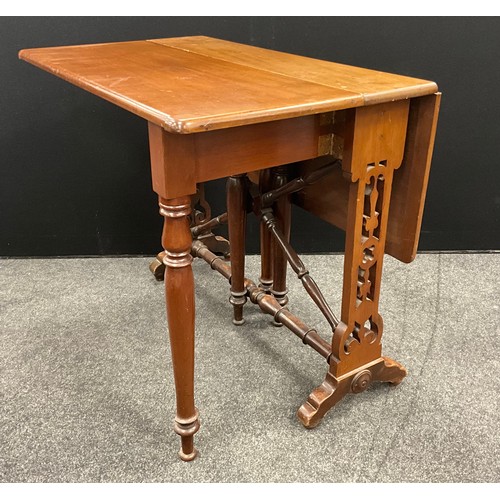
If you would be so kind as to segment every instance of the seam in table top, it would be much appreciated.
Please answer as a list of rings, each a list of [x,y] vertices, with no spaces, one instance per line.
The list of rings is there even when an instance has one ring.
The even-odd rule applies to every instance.
[[[281,72],[261,68],[253,65],[236,62],[206,54],[204,54],[188,49],[160,43],[153,39],[146,40],[146,42],[172,49],[178,50],[198,56],[223,62],[229,64],[249,68],[274,75],[278,75],[285,78],[298,81],[305,82],[315,85],[321,86],[326,88],[338,90],[346,94],[350,94],[350,97],[357,96],[362,97],[364,102],[365,95],[364,93],[356,92],[344,89],[331,85],[316,82],[305,78],[301,78]],[[239,45],[237,42],[229,42]],[[266,51],[271,49],[262,49]],[[304,56],[295,56],[298,57],[306,57]],[[271,51],[275,53],[279,51]],[[370,70],[374,72],[378,70]],[[328,62],[327,60],[322,62]]]
[[[225,58],[216,57],[212,55],[204,54],[188,48],[172,45],[165,43],[160,43],[155,39],[147,39],[146,42],[151,43],[172,49],[180,50],[184,52],[238,66],[249,68],[263,72],[280,76],[298,81],[305,82],[340,91],[350,95],[352,97],[357,96],[363,99],[363,105],[367,105],[367,97],[373,93],[367,92],[357,92],[333,85],[319,82],[306,78],[294,76],[289,74],[278,71],[274,71],[270,69],[264,69],[255,65],[232,61]],[[400,76],[419,81],[408,85],[409,88],[427,84],[437,85],[433,81],[402,75],[398,75],[388,72],[369,68],[365,68],[374,73]],[[236,45],[244,45],[237,42],[233,42],[210,37],[204,37],[209,39],[227,42]],[[284,52],[264,48],[251,46],[258,49],[281,54]],[[302,59],[314,60],[316,59],[300,55],[286,53]],[[376,94],[381,94],[393,91],[393,89],[386,89]],[[342,66],[353,67],[353,66],[342,63],[334,63]],[[319,59],[317,60],[326,63],[333,63],[330,61]]]
[[[207,116],[198,116],[192,119],[177,119],[164,112],[150,107],[132,99],[127,98],[111,89],[66,70],[65,77],[58,71],[46,68],[41,64],[31,61],[35,65],[47,70],[78,86],[86,89],[103,97],[113,95],[123,102],[129,104],[125,108],[140,115],[139,110],[146,115],[155,116],[164,128],[173,132],[182,133],[192,133],[184,128],[193,120],[197,122],[211,118],[203,129],[208,130],[209,123],[217,122],[241,113],[241,111],[237,113],[230,112]],[[276,71],[261,68],[257,66],[229,60],[211,55],[203,54],[186,48],[160,43],[154,39],[147,39],[142,41],[173,50],[181,51],[194,56],[221,62],[233,66],[250,69],[267,74],[277,75],[287,80],[306,83],[328,89],[340,91],[343,95],[316,103],[316,105],[323,104],[324,109],[316,110],[317,113],[327,111],[330,104],[337,100],[341,102],[344,101],[352,105],[359,98],[361,102],[357,105],[365,106],[368,93],[354,92],[332,85],[322,83]],[[259,114],[261,110],[246,110],[245,113],[250,115]],[[304,106],[293,106],[285,108],[290,111],[299,108]],[[434,83],[426,80],[421,80],[422,83]],[[300,58],[312,59],[304,56],[296,56]],[[235,42],[228,42],[237,45],[242,45]],[[376,72],[384,73],[377,70],[369,70]],[[103,43],[94,45],[107,45]],[[280,116],[285,119],[288,116]],[[300,112],[299,116],[305,114]],[[92,91],[97,90],[101,92]]]

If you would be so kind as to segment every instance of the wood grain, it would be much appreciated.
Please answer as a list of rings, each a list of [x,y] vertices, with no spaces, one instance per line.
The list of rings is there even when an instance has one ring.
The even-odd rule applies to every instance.
[[[279,119],[307,115],[360,104],[362,100],[358,94],[234,63],[180,50],[148,41],[129,42],[22,50],[19,55],[23,59],[142,117],[173,133],[191,133]]]
[[[320,138],[324,131],[320,124],[320,115],[306,116],[207,132],[202,134],[175,134],[164,130],[158,125],[149,122],[150,149],[154,191],[165,199],[196,193],[196,183],[253,171],[317,157]]]
[[[434,93],[438,87],[432,82],[257,48],[205,37],[184,37],[179,38],[58,47],[27,49],[20,51],[19,57],[80,87],[122,107],[173,133],[192,133],[307,115]]]
[[[228,222],[228,228],[230,247],[231,277],[230,280],[230,302],[233,306],[233,322],[236,326],[244,324],[243,313],[243,307],[246,302],[246,290],[244,282],[245,278],[245,248],[246,226],[247,186],[247,181],[244,173],[236,176],[232,176],[228,178],[226,186],[226,191]]]
[[[164,225],[162,237],[162,243],[165,252],[163,262],[166,266],[165,273],[165,293],[170,342],[176,394],[176,414],[174,426],[175,431],[181,438],[180,458],[185,461],[193,460],[197,453],[193,443],[193,437],[199,428],[198,412],[195,407],[194,398],[194,328],[195,314],[194,291],[194,280],[191,264],[192,260],[191,251],[191,236],[188,217],[191,211],[191,201],[189,197],[169,200],[159,199],[160,213],[164,218]]]
[[[292,196],[292,202],[310,213],[328,222],[345,231],[346,230],[348,202],[350,182],[343,174],[342,170],[339,166],[319,183],[307,186],[302,190]],[[332,161],[333,157],[329,156],[324,157],[302,162],[296,167],[299,175],[304,176],[311,172]]]
[[[386,101],[409,98],[436,92],[438,86],[433,82],[416,78],[342,64],[251,46],[203,36],[150,40],[153,42],[195,53],[267,71],[286,76],[327,86],[333,89],[345,90],[362,95],[363,105],[368,105]]]
[[[272,243],[273,269],[273,282],[271,292],[281,306],[285,306],[288,302],[287,291],[287,258],[281,246],[274,240]],[[283,195],[273,204],[273,209],[279,226],[286,242],[289,242],[291,230],[291,207],[289,195]],[[287,166],[273,168],[272,173],[271,185],[273,189],[279,188],[287,183]]]
[[[402,166],[394,175],[393,186],[393,194],[391,198],[391,208],[389,214],[389,227],[386,245],[386,252],[403,262],[408,263],[414,260],[417,251],[422,221],[437,124],[441,95],[438,93],[434,95],[424,96],[411,100],[406,146]]]
[[[404,152],[401,166],[394,173],[385,249],[386,253],[403,262],[408,263],[415,259],[419,239],[437,124],[441,93],[411,99]],[[292,202],[311,213],[343,230],[347,229],[347,212],[349,189],[349,180],[344,177],[339,167],[319,184],[312,185],[293,195]],[[297,168],[298,175],[304,175],[331,161],[331,155],[302,162]]]

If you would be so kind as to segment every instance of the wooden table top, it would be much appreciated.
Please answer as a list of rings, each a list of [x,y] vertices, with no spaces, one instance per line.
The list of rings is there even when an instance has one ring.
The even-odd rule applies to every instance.
[[[173,133],[191,133],[301,116],[432,94],[437,91],[437,85],[433,82],[289,54],[202,36],[60,47],[27,49],[20,51],[19,57],[72,83],[128,110]]]

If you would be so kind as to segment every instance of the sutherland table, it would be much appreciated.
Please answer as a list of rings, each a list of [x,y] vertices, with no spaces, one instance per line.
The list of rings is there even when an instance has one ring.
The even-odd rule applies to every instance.
[[[248,299],[272,316],[276,325],[284,325],[325,358],[329,367],[324,381],[298,410],[298,417],[306,427],[315,427],[326,412],[346,394],[364,391],[375,380],[398,384],[407,373],[400,364],[381,355],[382,319],[378,310],[383,257],[385,252],[404,262],[412,262],[416,253],[436,127],[440,96],[433,82],[292,55],[201,36],[23,50],[19,57],[144,118],[148,122],[153,190],[159,195],[160,214],[164,217],[163,251],[150,268],[160,280],[164,277],[177,406],[174,428],[181,438],[180,458],[190,460],[197,456],[192,440],[200,425],[194,402],[194,289],[191,258],[200,257],[229,280],[235,325],[243,323],[243,306]],[[342,304],[339,320],[289,242],[291,202],[346,231]],[[331,342],[326,342],[315,329],[305,324],[287,308],[286,272],[288,262],[333,330]],[[252,211],[261,221],[261,275],[258,285],[244,276],[244,246],[246,215]],[[227,176],[227,213],[213,218],[203,193],[203,182]],[[229,242],[211,232],[222,223],[228,223]]]

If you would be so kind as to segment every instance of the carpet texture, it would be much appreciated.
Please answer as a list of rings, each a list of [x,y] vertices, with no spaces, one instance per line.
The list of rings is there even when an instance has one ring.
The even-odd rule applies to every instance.
[[[407,367],[409,375],[396,389],[379,383],[360,395],[346,397],[313,431],[304,429],[294,414],[313,389],[322,382],[327,368],[323,359],[285,328],[277,328],[252,304],[245,306],[246,323],[238,328],[232,324],[227,282],[202,262],[195,262],[196,300],[196,403],[200,411],[201,427],[195,441],[201,455],[191,464],[178,460],[179,439],[173,431],[174,391],[164,305],[163,283],[156,283],[147,268],[150,258],[127,258],[0,260],[0,482],[500,482],[500,324],[499,295],[500,255],[439,254],[420,256],[409,266],[388,257],[385,262],[380,309],[384,320],[384,353]],[[334,255],[305,255],[304,260],[337,313],[340,308],[342,257]],[[296,278],[289,272],[290,309],[328,338],[328,326]],[[258,256],[247,259],[247,276],[258,278]]]

